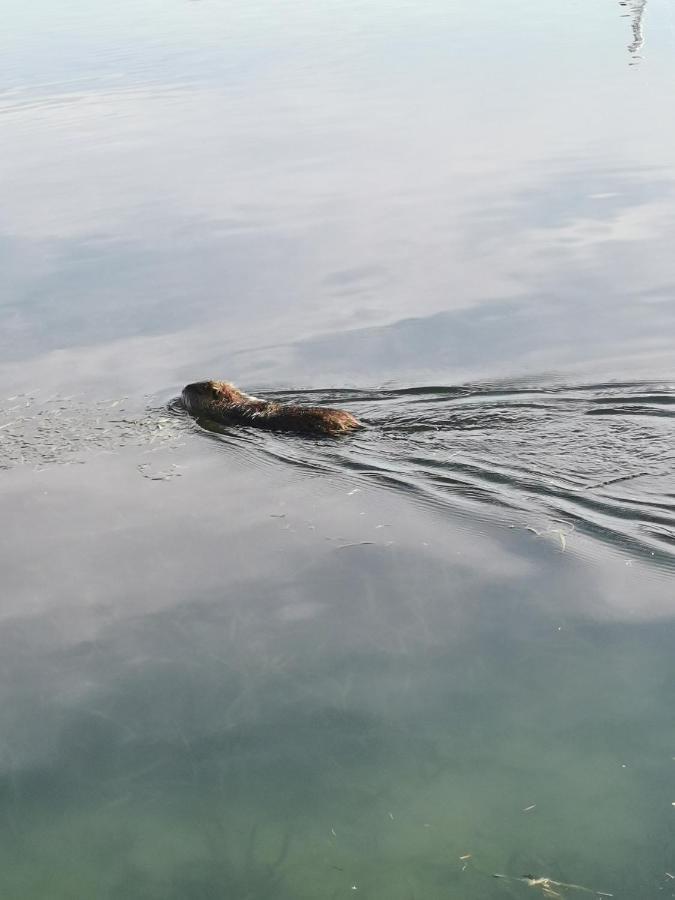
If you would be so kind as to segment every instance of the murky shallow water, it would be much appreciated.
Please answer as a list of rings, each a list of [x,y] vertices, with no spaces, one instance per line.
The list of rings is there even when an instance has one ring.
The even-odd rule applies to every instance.
[[[56,5],[45,0],[11,12],[2,40],[3,207],[0,213],[0,499],[3,515],[0,627],[0,894],[9,898],[498,898],[591,896],[658,898],[675,895],[674,544],[675,535],[674,194],[672,99],[675,17],[666,1],[584,4],[305,3]],[[204,431],[171,404],[183,383],[212,375],[277,398],[345,406],[369,426],[347,441],[310,441],[243,430]]]

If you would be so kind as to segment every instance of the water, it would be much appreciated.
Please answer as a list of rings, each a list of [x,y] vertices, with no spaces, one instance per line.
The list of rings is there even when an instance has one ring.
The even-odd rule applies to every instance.
[[[7,898],[276,898],[569,898],[595,892],[645,899],[675,896],[674,544],[675,538],[674,195],[672,98],[675,15],[667,0],[582,3],[292,2],[67,5],[37,0],[7,13],[0,47],[3,203],[0,212],[0,493],[3,515],[0,639],[0,893]],[[366,430],[336,443],[238,430],[204,431],[172,403],[184,382],[218,376],[278,399],[343,406],[365,420]]]

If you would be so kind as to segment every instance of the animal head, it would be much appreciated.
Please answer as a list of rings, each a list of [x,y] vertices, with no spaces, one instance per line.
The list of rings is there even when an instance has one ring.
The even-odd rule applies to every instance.
[[[206,404],[234,402],[238,402],[241,398],[241,394],[232,384],[221,381],[203,381],[189,384],[183,389],[182,394],[183,403],[189,411],[197,411]]]

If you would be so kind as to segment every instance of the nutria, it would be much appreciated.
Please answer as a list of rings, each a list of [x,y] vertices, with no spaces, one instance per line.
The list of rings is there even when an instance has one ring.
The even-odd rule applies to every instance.
[[[324,407],[284,404],[260,399],[242,392],[229,383],[221,381],[205,381],[186,385],[182,392],[182,401],[186,409],[194,416],[225,424],[236,424],[309,435],[329,435],[334,436],[350,432],[361,426],[360,422],[348,412]]]

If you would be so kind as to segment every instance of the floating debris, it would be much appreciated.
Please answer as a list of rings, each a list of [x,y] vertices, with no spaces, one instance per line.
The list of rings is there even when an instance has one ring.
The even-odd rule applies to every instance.
[[[579,891],[591,894],[597,897],[604,897],[613,898],[613,894],[606,892],[597,891],[582,885],[567,883],[556,881],[548,877],[541,877],[537,878],[530,874],[520,877],[516,877],[498,873],[493,873],[493,878],[504,879],[524,883],[531,887],[540,888],[543,896],[557,900],[564,900],[564,894],[557,889],[565,889]]]
[[[183,474],[177,470],[178,468],[177,464],[172,464],[169,469],[161,470],[153,470],[148,463],[138,465],[137,468],[140,473],[144,478],[155,481],[164,481],[169,480],[175,477],[179,477]]]
[[[565,527],[550,527],[542,531],[538,530],[532,526],[525,526],[525,530],[532,532],[538,537],[552,535],[556,535],[560,542],[561,548],[561,552],[565,552],[567,544],[566,537],[574,531],[575,527],[573,524]]]
[[[465,854],[461,856],[460,855],[459,859],[463,864],[461,868],[462,872],[466,871],[469,864],[469,862],[472,858],[472,854]]]
[[[372,541],[366,541],[362,541],[350,543],[339,545],[337,549],[344,549],[362,546],[371,545],[375,545],[376,542]]]

